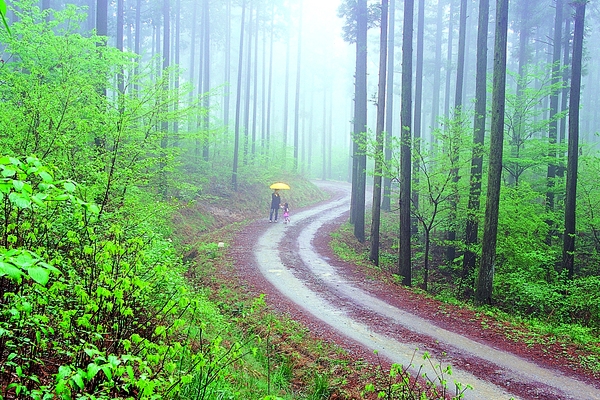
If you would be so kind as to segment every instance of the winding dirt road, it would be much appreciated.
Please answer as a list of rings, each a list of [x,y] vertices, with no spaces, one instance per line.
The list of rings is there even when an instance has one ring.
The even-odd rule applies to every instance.
[[[600,385],[591,379],[560,371],[549,365],[512,354],[486,341],[484,337],[467,336],[448,329],[433,315],[417,315],[406,300],[396,296],[378,282],[353,273],[351,266],[334,259],[316,242],[323,242],[323,234],[346,218],[350,200],[350,186],[342,183],[318,182],[319,186],[333,194],[330,200],[292,214],[291,224],[256,222],[245,234],[254,237],[253,245],[239,251],[251,253],[246,255],[245,273],[259,275],[266,280],[262,292],[281,298],[282,307],[310,322],[311,329],[330,332],[342,346],[354,346],[372,354],[374,350],[391,362],[412,366],[415,370],[419,368],[431,378],[440,375],[422,357],[424,351],[431,355],[433,365],[452,365],[452,377],[444,376],[448,381],[471,385],[473,389],[464,393],[467,399],[600,399]]]

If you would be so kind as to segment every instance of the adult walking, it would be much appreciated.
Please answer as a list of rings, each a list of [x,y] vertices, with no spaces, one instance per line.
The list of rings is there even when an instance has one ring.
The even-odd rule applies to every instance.
[[[278,214],[280,206],[281,199],[280,197],[279,190],[277,189],[276,188],[272,194],[271,205],[269,219],[269,223],[273,222],[273,215],[274,217],[274,222],[278,222]]]

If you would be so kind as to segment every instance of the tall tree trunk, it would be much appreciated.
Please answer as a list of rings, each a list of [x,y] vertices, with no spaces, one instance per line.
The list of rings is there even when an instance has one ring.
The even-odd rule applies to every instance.
[[[135,19],[135,32],[134,34],[135,38],[134,47],[134,51],[138,56],[142,54],[140,53],[141,41],[141,0],[136,0]],[[139,73],[139,64],[140,60],[138,59],[135,64],[134,73],[137,76]],[[136,79],[136,83],[134,85],[134,91],[137,97],[139,90],[139,86]]]
[[[238,171],[239,157],[240,123],[241,98],[242,78],[243,55],[244,35],[244,27],[246,4],[245,0],[242,3],[242,10],[240,34],[240,43],[238,57],[238,68],[237,87],[236,100],[234,146],[233,162],[232,183],[234,191],[237,191],[238,185]]]
[[[441,63],[442,47],[443,19],[444,8],[443,7],[443,0],[438,0],[437,8],[435,50],[435,57],[433,79],[433,94],[432,103],[431,126],[432,132],[437,128],[440,108],[441,77],[442,64]],[[431,139],[431,143],[433,143],[433,136]]]
[[[366,131],[367,119],[367,23],[368,13],[366,0],[358,0],[357,7],[356,73],[355,80],[355,88],[354,133],[354,138],[353,157],[355,161],[353,169],[353,194],[351,202],[351,213],[354,217],[351,222],[354,224],[354,235],[359,242],[364,242],[365,238],[365,200],[366,178],[366,154],[361,145]]]
[[[387,47],[388,7],[388,0],[381,0],[381,21],[380,48],[379,71],[378,93],[377,108],[376,135],[376,144],[373,190],[372,215],[372,219],[370,239],[371,239],[370,259],[375,265],[379,266],[379,247],[380,225],[381,199],[382,169],[382,162],[384,143],[383,135],[385,119],[386,79]]]
[[[116,33],[116,48],[123,52],[124,48],[124,0],[117,0],[117,10]],[[122,68],[117,74],[118,88],[119,93],[123,94],[124,90],[124,72]]]
[[[445,88],[444,115],[446,118],[450,118],[450,90],[452,66],[452,55],[454,24],[453,12],[454,6],[454,0],[449,0],[450,5],[449,10],[448,37],[448,43],[446,65]]]
[[[283,144],[284,164],[286,161],[287,156],[288,134],[289,105],[289,91],[290,69],[291,38],[290,37],[291,35],[289,29],[286,36],[286,48],[285,71],[284,98],[283,105]]]
[[[225,44],[225,50],[224,80],[225,84],[223,90],[224,103],[223,108],[223,122],[225,127],[229,132],[230,102],[231,98],[229,94],[231,86],[231,36],[231,0],[226,0],[226,21]],[[196,7],[195,2],[194,3],[194,7]]]
[[[475,100],[475,108],[473,128],[473,146],[471,164],[470,185],[465,237],[466,248],[463,259],[463,267],[462,276],[463,280],[467,279],[476,266],[476,254],[472,246],[478,242],[479,216],[482,172],[483,168],[483,152],[486,120],[487,80],[487,44],[489,20],[489,0],[479,0],[479,7],[477,46],[476,77]]]
[[[195,54],[196,46],[196,31],[197,23],[193,22],[191,25],[190,51],[189,76],[189,82],[193,84],[195,80],[195,72],[196,58]],[[195,1],[193,4],[192,15],[192,20],[197,22],[198,8],[198,2]],[[194,92],[190,91],[188,100],[190,105],[194,102]],[[195,120],[195,117],[191,116],[188,119],[189,125],[189,129],[191,132],[192,128],[193,120]]]
[[[454,110],[454,114],[453,118],[455,122],[453,125],[457,130],[462,128],[462,106],[464,79],[465,61],[466,28],[467,16],[467,0],[461,0],[459,23],[459,32],[457,62],[457,68],[455,88]],[[452,165],[451,173],[452,177],[452,195],[450,201],[450,228],[447,235],[449,245],[446,250],[446,258],[448,262],[452,263],[456,256],[456,248],[454,242],[456,239],[456,228],[455,224],[457,212],[458,200],[458,191],[459,171],[457,166],[459,159],[459,151],[458,144],[455,140],[456,135],[452,134],[449,145],[449,150],[451,155]]]
[[[163,14],[163,41],[162,62],[163,90],[168,90],[170,85],[170,80],[168,68],[170,67],[170,0],[163,0],[162,8]],[[161,158],[166,160],[167,156],[166,151],[169,143],[169,135],[168,122],[164,119],[161,123],[162,140],[161,138]],[[166,197],[168,193],[168,184],[167,173],[164,168],[166,164],[164,161],[161,161],[160,168],[162,196]],[[166,107],[161,111],[165,112],[169,111]]]
[[[266,143],[267,151],[269,150],[271,141],[271,119],[272,97],[273,70],[274,40],[274,18],[275,8],[273,2],[273,6],[271,12],[270,37],[269,62],[268,82],[267,97],[267,104],[266,127]]]
[[[387,81],[386,98],[385,139],[385,159],[386,163],[390,161],[392,157],[392,142],[393,120],[394,79],[395,27],[395,0],[389,0],[389,13],[387,55]],[[391,211],[391,179],[387,173],[384,178],[383,191],[383,195],[381,207],[383,211]]]
[[[413,125],[413,147],[417,154],[420,152],[422,135],[421,129],[422,115],[423,74],[424,42],[424,28],[425,0],[418,0],[417,23],[417,38],[416,59],[414,112]],[[412,190],[412,206],[415,210],[419,210],[419,194],[418,190]],[[416,219],[411,218],[411,232],[416,232],[418,228]],[[413,175],[414,188],[418,188],[419,178],[418,172]],[[418,171],[418,161],[414,160],[413,171]]]
[[[412,286],[411,247],[410,239],[411,235],[411,177],[411,135],[412,87],[412,53],[414,0],[405,0],[404,6],[402,59],[401,112],[401,155],[400,178],[400,196],[399,200],[400,216],[399,245],[399,274],[402,278],[402,284],[406,286]]]
[[[557,141],[558,133],[558,122],[555,118],[558,111],[559,99],[559,92],[556,91],[550,94],[549,121],[549,130],[548,134],[550,149],[549,156],[550,160],[547,170],[547,181],[546,208],[548,212],[554,211],[554,194],[555,180],[557,172],[557,151],[555,145]],[[556,8],[553,38],[552,65],[552,74],[551,85],[557,85],[560,80],[560,62],[562,38],[563,2],[563,0],[556,0]],[[551,230],[554,230],[554,221],[548,220]]]
[[[108,33],[108,21],[107,17],[108,9],[108,0],[97,0],[96,7],[96,33],[98,36],[107,37]],[[104,139],[101,133],[96,133],[94,139],[94,145],[99,149],[104,147]],[[106,97],[107,92],[106,85],[102,85],[104,86],[98,88],[98,92],[101,97]],[[102,41],[97,43],[97,46],[102,46],[106,45],[106,42]]]
[[[566,18],[564,34],[563,55],[563,66],[564,66],[562,79],[564,84],[561,96],[561,112],[566,111],[568,106],[569,86],[570,54],[570,18]],[[566,133],[566,118],[562,118],[560,122],[558,142],[561,144],[565,143]],[[558,175],[563,178],[564,175],[564,164],[558,167]]]
[[[202,86],[206,92],[210,91],[210,46],[211,42],[210,35],[210,15],[209,2],[208,0],[204,0],[203,5],[203,27],[204,31],[203,36],[203,49],[204,53],[203,57],[203,81]],[[203,122],[204,140],[202,154],[205,161],[209,161],[209,142],[210,120],[210,96],[204,94],[203,99],[203,107],[205,111],[203,118]]]
[[[175,23],[175,36],[173,41],[174,51],[174,61],[175,65],[180,66],[180,47],[181,25],[181,0],[176,0],[174,21]],[[173,147],[178,147],[180,138],[179,137],[179,121],[175,121],[173,124]],[[176,92],[176,96],[179,97],[180,79],[179,74],[174,75],[174,87]],[[177,115],[179,108],[179,103],[177,100],[174,104],[174,110]]]
[[[258,50],[259,28],[259,21],[261,17],[260,12],[261,3],[256,5],[256,19],[254,31],[254,64],[253,81],[252,83],[253,87],[252,106],[253,110],[252,117],[252,147],[251,151],[253,159],[256,159],[256,138],[257,140],[256,130],[258,110],[258,64]]]
[[[566,175],[565,218],[564,224],[565,228],[563,238],[562,269],[567,271],[569,280],[573,278],[574,274],[575,238],[576,226],[576,198],[578,163],[579,145],[579,115],[583,45],[586,0],[580,0],[571,3],[575,10],[572,59],[571,66],[571,81],[569,107],[568,157]]]
[[[300,2],[298,37],[297,62],[296,69],[296,88],[295,92],[294,133],[294,137],[293,144],[294,148],[293,152],[294,162],[293,169],[296,173],[298,170],[298,157],[299,135],[299,121],[300,115],[299,111],[300,99],[300,89],[301,69],[302,31],[302,2]]]
[[[508,10],[508,0],[496,0],[496,25],[495,32],[492,107],[490,142],[490,158],[488,174],[488,181],[481,261],[477,282],[475,297],[475,303],[479,305],[486,304],[491,304],[496,252],[497,229],[501,182],[504,124],[507,44]]]
[[[262,156],[266,154],[265,150],[266,142],[266,109],[267,105],[266,88],[266,74],[267,66],[266,68],[267,42],[267,26],[266,22],[267,14],[266,7],[262,9],[264,17],[264,20],[262,26],[262,57],[261,80],[261,98],[262,102],[261,107],[261,142],[260,147]]]
[[[321,179],[326,181],[327,177],[327,170],[326,166],[327,148],[326,144],[327,140],[327,91],[325,88],[323,91],[323,118],[322,131],[321,150],[322,168],[322,172]]]
[[[328,118],[327,131],[327,156],[326,160],[327,164],[327,176],[332,179],[332,151],[333,129],[333,102],[334,104],[333,96],[329,96]]]
[[[254,13],[254,3],[252,0],[250,3],[248,27],[248,47],[246,63],[245,80],[246,84],[245,89],[244,121],[243,125],[244,129],[244,162],[245,164],[249,162],[249,158],[253,158],[254,154],[249,157],[250,145],[250,127],[249,123],[250,111],[250,105],[251,93],[250,91],[252,79],[251,69],[252,65],[252,41],[254,25],[253,15]]]

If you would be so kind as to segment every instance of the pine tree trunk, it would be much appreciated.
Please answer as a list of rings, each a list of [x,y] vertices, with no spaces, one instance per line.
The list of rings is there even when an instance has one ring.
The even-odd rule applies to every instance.
[[[271,142],[271,119],[272,97],[273,68],[274,42],[274,14],[275,10],[274,5],[271,11],[270,38],[269,61],[268,83],[267,96],[267,104],[266,127],[266,148],[268,153]]]
[[[209,2],[208,0],[204,0],[203,5],[203,31],[204,29],[203,38],[203,48],[204,52],[203,59],[203,81],[202,85],[205,91],[210,91],[210,42],[211,44],[210,35],[210,15]],[[202,154],[205,161],[209,161],[209,142],[210,118],[210,113],[207,111],[210,110],[210,96],[205,95],[203,98],[203,107],[206,111],[203,117],[203,122],[204,140]]]
[[[472,246],[478,242],[479,216],[482,172],[483,168],[483,150],[485,134],[487,90],[487,43],[489,20],[489,0],[479,0],[479,7],[477,46],[476,77],[475,100],[475,110],[473,128],[473,146],[471,164],[470,186],[465,237],[466,248],[463,259],[462,280],[467,279],[476,266],[476,254]]]
[[[443,0],[438,0],[436,23],[435,55],[433,79],[433,91],[432,106],[431,125],[431,129],[434,130],[437,128],[440,109],[441,76],[442,64],[441,60],[442,52],[442,35],[444,27],[443,24],[443,15],[444,11],[443,4]],[[433,136],[430,141],[433,143]]]
[[[400,210],[399,251],[399,274],[402,278],[402,284],[406,286],[412,286],[411,245],[410,241],[411,233],[411,168],[411,137],[412,77],[412,53],[414,0],[405,0],[404,5],[402,58],[401,112],[401,143],[400,192],[399,206]]]
[[[251,150],[250,145],[250,127],[249,123],[250,119],[250,102],[251,96],[250,92],[252,79],[251,69],[252,65],[252,41],[254,30],[254,22],[253,17],[254,11],[253,2],[250,2],[249,18],[248,25],[248,48],[246,61],[245,80],[246,83],[244,96],[244,121],[243,125],[244,129],[244,164],[248,163],[250,158],[253,157],[253,152],[251,156],[249,154]],[[254,148],[253,143],[251,148]]]
[[[444,116],[449,119],[450,111],[450,91],[451,83],[452,61],[453,33],[454,31],[454,19],[453,15],[454,11],[454,0],[449,0],[450,5],[449,9],[448,36],[448,43],[446,65],[445,86],[444,97],[445,95],[444,106]]]
[[[547,169],[547,180],[546,209],[551,213],[554,209],[554,194],[555,180],[557,172],[557,162],[552,160],[557,158],[557,151],[555,147],[558,136],[558,122],[555,118],[558,111],[559,101],[559,92],[555,91],[550,95],[549,104],[549,130],[548,134],[550,149],[549,154],[550,162]],[[554,85],[558,84],[560,80],[560,62],[562,38],[563,2],[563,0],[556,0],[556,8],[553,38],[552,67],[552,77],[551,84]],[[548,223],[553,231],[554,229],[554,221],[549,220]],[[547,240],[551,242],[551,237]]]
[[[579,116],[583,46],[586,0],[571,3],[575,10],[572,59],[571,66],[571,82],[569,104],[568,157],[566,175],[565,218],[564,224],[565,228],[563,239],[562,269],[567,271],[568,278],[572,279],[574,275],[574,268],[576,221],[576,198],[578,163],[579,147]]]
[[[366,154],[360,145],[363,140],[367,124],[367,15],[367,4],[366,0],[358,0],[357,7],[356,74],[354,124],[353,130],[354,134],[354,153],[355,165],[353,173],[355,177],[353,181],[355,185],[353,192],[355,195],[352,202],[352,211],[354,218],[352,222],[354,225],[354,235],[359,242],[364,242],[365,238],[365,202],[366,180]]]
[[[240,31],[240,42],[238,58],[238,72],[237,83],[235,121],[234,146],[233,162],[232,183],[234,191],[237,191],[238,187],[238,182],[237,178],[238,174],[239,154],[240,128],[241,93],[242,79],[243,54],[244,40],[244,27],[246,4],[245,0],[244,0],[242,4],[241,26]]]
[[[387,67],[386,112],[385,133],[385,159],[386,163],[390,161],[392,157],[392,143],[394,91],[394,80],[395,26],[395,0],[389,0],[389,16],[388,31],[387,58],[388,62]],[[387,174],[384,178],[383,189],[383,196],[381,206],[381,210],[390,212],[391,208],[391,179]]]
[[[479,305],[486,304],[491,304],[496,252],[497,226],[501,183],[505,101],[506,71],[507,43],[508,11],[508,0],[496,0],[496,25],[495,32],[492,107],[490,134],[490,157],[488,175],[488,182],[483,236],[481,262],[477,280],[477,284],[475,296],[475,303]]]
[[[425,0],[418,0],[417,23],[417,37],[415,83],[414,115],[412,132],[413,140],[413,149],[418,153],[420,152],[422,135],[421,131],[422,113],[423,81],[424,33],[424,18]],[[419,194],[418,190],[412,189],[412,206],[415,210],[419,210]],[[414,218],[411,218],[411,232],[417,232],[418,229],[417,222]],[[414,173],[413,178],[414,188],[418,188],[419,178],[418,173]],[[418,171],[418,160],[413,161],[413,171]]]
[[[302,41],[302,3],[301,1],[299,15],[298,40],[296,74],[295,104],[294,115],[294,127],[293,150],[294,163],[292,171],[297,172],[298,170],[299,130],[299,121],[300,115],[299,111],[300,99],[300,91],[301,69]]]
[[[455,86],[454,115],[455,124],[459,127],[462,123],[462,106],[464,79],[466,38],[467,4],[467,0],[461,0],[459,23],[459,32],[457,62],[457,69]],[[458,198],[458,189],[459,173],[457,164],[459,160],[457,144],[453,138],[451,140],[449,149],[451,153],[452,167],[451,173],[452,177],[452,195],[450,201],[450,214],[449,218],[451,225],[447,235],[449,245],[446,250],[446,258],[448,262],[452,263],[456,256],[456,247],[454,243],[456,239],[456,230],[455,223],[457,214]],[[452,137],[457,136],[453,134]]]
[[[124,46],[124,0],[117,0],[117,10],[116,33],[116,48],[123,52]],[[118,89],[119,93],[124,93],[124,72],[122,69],[117,73]]]
[[[375,265],[379,266],[379,250],[381,199],[382,169],[382,162],[384,143],[385,107],[386,91],[387,45],[388,11],[388,0],[381,0],[381,22],[380,45],[379,76],[376,129],[376,144],[373,190],[372,217],[370,240],[371,247],[370,252],[370,259]]]

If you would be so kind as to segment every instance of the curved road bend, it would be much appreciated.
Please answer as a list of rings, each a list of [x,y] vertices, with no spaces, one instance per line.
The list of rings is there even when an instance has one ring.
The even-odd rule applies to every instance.
[[[452,365],[452,376],[448,379],[473,386],[474,390],[468,390],[465,394],[465,399],[520,399],[519,393],[510,393],[510,387],[534,386],[543,388],[542,393],[528,398],[588,400],[600,399],[599,389],[555,371],[541,367],[529,361],[501,351],[439,327],[434,323],[393,306],[371,295],[366,291],[354,285],[317,253],[311,243],[317,231],[325,224],[343,215],[349,209],[350,197],[348,184],[325,182],[316,183],[324,189],[330,189],[335,193],[332,200],[293,215],[293,221],[290,225],[274,224],[258,239],[253,250],[257,263],[263,275],[278,290],[296,304],[343,335],[378,353],[392,362],[415,368],[422,367],[421,371],[434,378],[436,374],[429,365],[415,365],[427,349],[422,342],[404,342],[399,338],[376,332],[367,325],[351,317],[350,310],[339,306],[339,300],[335,305],[321,294],[312,291],[307,283],[299,278],[292,269],[285,266],[280,255],[275,258],[282,240],[288,242],[291,230],[300,230],[297,237],[299,252],[296,256],[321,284],[327,286],[328,294],[356,307],[361,307],[386,319],[391,324],[408,329],[420,335],[429,336],[453,353],[466,354],[494,366],[502,381],[507,382],[508,389],[481,379],[456,365]],[[445,365],[449,362],[432,358],[433,365]]]

